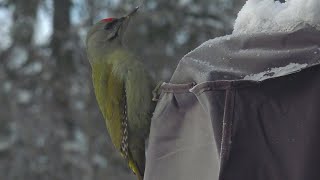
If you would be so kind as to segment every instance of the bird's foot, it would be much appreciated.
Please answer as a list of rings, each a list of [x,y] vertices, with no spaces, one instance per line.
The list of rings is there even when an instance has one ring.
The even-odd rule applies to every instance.
[[[160,89],[162,85],[162,84],[165,82],[161,81],[160,82],[159,81],[157,85],[152,92],[153,96],[152,102],[153,101],[159,101],[159,97],[161,93]]]

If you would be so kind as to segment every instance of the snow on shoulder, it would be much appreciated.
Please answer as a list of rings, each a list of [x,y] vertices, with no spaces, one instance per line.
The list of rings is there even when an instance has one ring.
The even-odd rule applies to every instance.
[[[307,68],[320,65],[320,0],[288,0],[284,3],[272,0],[248,0],[242,9],[239,13],[234,26],[234,32],[230,35],[215,38],[207,41],[183,57],[178,66],[173,76],[174,82],[186,82],[192,80],[193,82],[200,83],[209,81],[232,80],[247,80],[260,82],[272,78],[276,78],[295,73]]]
[[[233,34],[249,33],[266,32],[266,33],[273,32],[289,32],[294,30],[302,26],[311,26],[316,28],[320,31],[320,0],[288,0],[284,3],[280,3],[279,1],[269,0],[248,0],[242,9],[239,13],[237,18],[235,22]]]

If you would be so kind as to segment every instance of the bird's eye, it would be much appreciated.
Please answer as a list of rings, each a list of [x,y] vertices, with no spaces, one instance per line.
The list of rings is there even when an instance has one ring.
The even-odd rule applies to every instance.
[[[118,20],[114,20],[106,24],[104,28],[105,30],[109,30],[113,28],[115,25],[117,21]]]
[[[112,29],[112,25],[113,24],[110,23],[106,24],[104,28],[105,30],[109,30]]]

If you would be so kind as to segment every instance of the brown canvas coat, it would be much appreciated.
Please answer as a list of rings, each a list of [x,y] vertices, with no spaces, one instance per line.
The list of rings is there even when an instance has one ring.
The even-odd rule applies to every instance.
[[[273,33],[264,33],[249,35],[228,36],[209,41],[185,56],[180,62],[170,82],[162,85],[162,92],[152,121],[146,160],[145,180],[314,180],[320,180],[320,68],[319,64],[320,56],[320,32],[310,28],[301,28],[293,32]]]

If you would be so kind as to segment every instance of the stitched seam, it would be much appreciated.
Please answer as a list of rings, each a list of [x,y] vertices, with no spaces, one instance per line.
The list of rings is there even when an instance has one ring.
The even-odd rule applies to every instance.
[[[234,114],[235,96],[235,90],[233,89],[228,89],[226,92],[224,113],[223,120],[222,140],[221,143],[220,158],[221,162],[220,167],[219,179],[222,178],[222,174],[224,169],[226,168],[226,164],[229,158],[232,141],[232,130]]]

